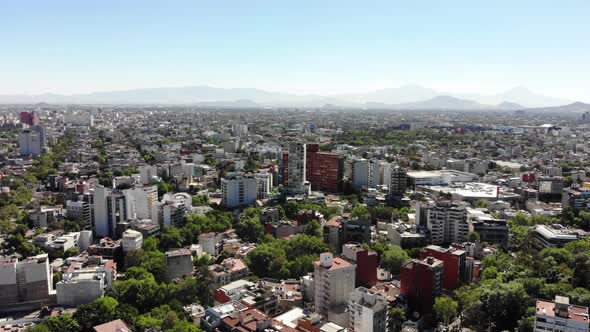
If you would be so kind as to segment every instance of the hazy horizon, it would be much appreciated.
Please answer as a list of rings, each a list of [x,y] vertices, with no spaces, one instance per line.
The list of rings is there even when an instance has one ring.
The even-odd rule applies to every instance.
[[[536,1],[476,3],[464,0],[451,3],[432,2],[427,5],[392,1],[376,1],[361,4],[345,1],[281,3],[260,1],[230,3],[183,1],[172,2],[138,1],[87,3],[60,0],[54,1],[9,2],[2,5],[0,19],[4,27],[0,34],[6,48],[0,55],[0,95],[74,94],[167,87],[208,86],[223,88],[253,88],[290,94],[333,96],[362,93],[414,84],[448,93],[463,94],[496,94],[521,85],[539,94],[575,101],[590,101],[586,87],[590,85],[590,46],[587,39],[590,23],[586,18],[590,4],[586,1],[564,1],[558,5]]]

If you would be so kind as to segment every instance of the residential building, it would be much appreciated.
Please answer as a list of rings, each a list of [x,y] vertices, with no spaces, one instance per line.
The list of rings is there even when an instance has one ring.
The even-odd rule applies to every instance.
[[[158,181],[158,170],[157,166],[144,165],[139,168],[140,174],[140,183],[144,185],[147,185],[152,184]]]
[[[123,191],[126,198],[127,214],[127,219],[151,219],[153,223],[158,223],[158,193],[157,186],[151,185],[147,185],[143,186],[138,186]]]
[[[14,258],[0,258],[0,294],[2,294],[2,301],[0,301],[0,309],[4,311],[11,311],[26,310],[35,308],[37,309],[45,305],[50,305],[55,303],[55,292],[52,286],[53,273],[49,266],[49,259],[47,254],[42,254],[21,260]]]
[[[463,283],[470,283],[472,276],[472,269],[474,268],[467,263],[474,263],[467,260],[467,254],[465,250],[456,249],[452,247],[445,249],[439,246],[434,245],[430,245],[421,250],[421,259],[425,259],[428,257],[433,257],[444,262],[443,288],[450,290],[456,289],[458,287]]]
[[[430,257],[428,257],[422,260],[414,259],[407,263],[402,265],[400,273],[401,284],[400,293],[406,296],[410,304],[417,310],[421,312],[430,312],[434,303],[435,298],[440,296],[443,287],[444,265],[443,261]]]
[[[186,249],[178,249],[180,250],[170,251],[166,252],[166,271],[168,280],[173,280],[178,278],[182,278],[186,276],[191,276],[193,271],[193,265],[192,254],[190,250]]]
[[[340,192],[344,173],[344,158],[340,154],[328,152],[323,152],[319,150],[319,144],[307,144],[306,149],[306,180],[310,182],[311,188],[313,190],[328,192]]]
[[[310,189],[306,177],[306,145],[302,143],[291,143],[288,148],[287,167],[287,180],[286,187],[289,194],[297,195],[298,194],[308,194]]]
[[[223,233],[218,233],[211,232],[209,233],[203,233],[198,236],[198,244],[201,245],[203,251],[213,257],[215,257],[221,253],[223,246]]]
[[[467,212],[465,207],[449,201],[438,201],[436,204],[428,206],[427,211],[427,227],[430,232],[431,240],[433,244],[451,243],[456,242],[460,243],[466,241],[469,233],[469,224],[467,220]],[[416,219],[418,219],[418,210],[417,212]]]
[[[377,270],[379,266],[379,258],[376,252],[368,250],[358,243],[347,243],[342,246],[342,256],[356,265],[356,274],[355,276],[357,285],[367,287],[369,288],[377,284]]]
[[[19,136],[19,151],[20,155],[25,156],[37,156],[41,154],[43,146],[42,141],[41,134],[40,132],[28,129],[25,129]]]
[[[346,306],[350,293],[355,289],[355,283],[356,265],[338,257],[334,257],[332,253],[327,252],[320,254],[320,260],[314,262],[314,299],[315,311],[325,316],[329,316],[331,311],[339,311],[339,307]]]
[[[348,302],[349,322],[349,331],[354,332],[362,332],[366,331],[383,332],[387,331],[387,315],[388,301],[382,294],[375,293],[364,287],[357,287],[351,294]]]
[[[58,305],[70,307],[76,307],[80,305],[90,303],[103,296],[105,291],[112,287],[113,277],[105,267],[89,267],[86,268],[68,271],[63,274],[61,281],[56,284],[57,302]]]
[[[221,180],[221,191],[222,195],[221,204],[226,207],[231,208],[236,208],[242,206],[255,204],[254,203],[257,197],[257,181],[253,176],[247,175],[243,175],[236,173],[231,173]]]
[[[234,258],[227,258],[219,264],[210,265],[209,268],[210,280],[211,278],[210,287],[213,288],[217,288],[237,280],[244,278],[249,275],[249,270],[246,264],[242,259]]]
[[[143,236],[140,232],[130,229],[128,229],[123,233],[122,238],[122,248],[124,253],[126,253],[131,250],[137,250],[142,248],[143,240]]]
[[[556,331],[581,332],[589,332],[589,311],[588,307],[570,305],[568,297],[562,296],[555,296],[555,300],[551,301],[539,299],[536,300],[536,308],[534,332]]]
[[[115,189],[109,189],[102,186],[98,186],[94,188],[93,198],[94,214],[94,234],[98,237],[116,237],[116,228],[118,223],[128,220],[127,201],[122,191]]]

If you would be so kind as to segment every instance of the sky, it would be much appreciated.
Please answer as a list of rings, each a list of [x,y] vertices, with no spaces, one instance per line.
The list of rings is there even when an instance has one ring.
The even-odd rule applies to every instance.
[[[458,0],[407,1],[320,1],[234,0],[196,1],[103,0],[99,1],[20,0],[0,2],[0,94],[81,93],[151,87],[205,85],[220,87],[248,87],[301,94],[334,94],[367,91],[409,84],[417,84],[444,91],[470,93],[493,93],[522,85],[538,93],[575,100],[590,100],[590,1],[501,0],[489,1]]]

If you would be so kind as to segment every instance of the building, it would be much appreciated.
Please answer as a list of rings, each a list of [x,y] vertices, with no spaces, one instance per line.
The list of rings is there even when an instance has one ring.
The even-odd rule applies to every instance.
[[[379,258],[376,252],[368,250],[358,243],[348,243],[343,245],[342,250],[342,256],[348,260],[356,264],[356,284],[360,286],[369,287],[375,286],[377,283],[377,270],[379,266]]]
[[[413,187],[427,185],[433,186],[442,185],[447,185],[458,182],[475,182],[479,180],[479,176],[475,174],[453,170],[439,170],[437,171],[413,171],[407,173],[409,186]]]
[[[578,229],[568,228],[564,226],[557,224],[552,225],[537,225],[534,230],[535,240],[537,248],[561,247],[565,244],[572,241],[576,241],[582,239],[587,233],[582,230]]]
[[[564,296],[556,296],[554,301],[536,299],[536,306],[534,332],[557,331],[580,332],[585,332],[589,331],[589,311],[588,307],[578,306],[569,304],[569,298]]]
[[[389,181],[385,183],[388,187],[390,195],[394,195],[399,196],[403,195],[406,191],[408,182],[408,177],[406,172],[400,166],[392,167],[387,177]]]
[[[209,266],[210,283],[210,287],[217,288],[237,280],[244,278],[249,275],[249,270],[246,264],[242,259],[234,258],[227,258],[219,264],[214,264]]]
[[[350,293],[355,289],[355,283],[356,265],[337,257],[333,257],[332,253],[327,252],[320,254],[320,260],[314,262],[314,299],[315,311],[325,316],[330,316],[330,312],[339,311],[340,307],[345,306],[348,301]]]
[[[110,288],[113,282],[111,273],[104,267],[90,267],[82,269],[69,271],[63,274],[61,281],[56,284],[57,302],[58,305],[70,307],[76,307],[80,305],[90,303],[104,295],[104,292]]]
[[[328,192],[340,192],[344,173],[344,160],[341,154],[326,152],[321,152],[319,149],[319,144],[307,144],[306,149],[306,180],[310,182],[311,188],[313,190]]]
[[[144,185],[146,186],[139,186],[129,189],[123,191],[126,199],[127,213],[127,219],[150,219],[157,224],[158,220],[158,191],[156,186]]]
[[[182,225],[184,221],[184,217],[188,211],[192,210],[192,198],[189,194],[185,193],[177,193],[173,194],[164,194],[162,201],[159,205],[159,215],[158,220],[161,222],[162,226],[167,227],[173,225]]]
[[[201,245],[203,251],[213,257],[217,256],[222,252],[223,246],[223,233],[218,233],[211,232],[209,233],[203,233],[198,236],[198,244]]]
[[[266,199],[270,193],[272,188],[272,173],[268,172],[268,170],[263,171],[265,172],[261,172],[254,175],[255,179],[256,179],[257,189],[257,198],[260,199]]]
[[[141,184],[146,185],[152,184],[158,181],[158,170],[157,166],[143,165],[139,168],[140,174],[140,182]]]
[[[15,258],[0,258],[0,294],[2,294],[2,301],[0,301],[0,310],[5,311],[17,311],[22,310],[37,309],[45,305],[50,305],[55,303],[55,292],[52,287],[53,273],[49,266],[49,261],[47,253],[35,256],[29,257],[20,261]]]
[[[564,186],[564,178],[560,176],[541,176],[538,178],[539,194],[541,196],[561,196],[563,192]]]
[[[288,149],[287,163],[282,167],[286,166],[287,172],[287,177],[286,188],[289,194],[295,195],[302,194],[309,194],[310,188],[307,182],[306,173],[306,144],[300,143],[290,143]]]
[[[375,171],[374,166],[377,164],[365,159],[358,159],[353,161],[352,162],[352,186],[355,192],[359,192],[364,189],[365,189],[374,187],[380,183],[373,183],[374,178],[373,174]]]
[[[375,293],[364,287],[358,287],[351,294],[348,302],[349,322],[349,331],[356,332],[372,331],[377,332],[385,332],[387,329],[387,315],[388,301],[382,294]]]
[[[193,265],[192,254],[190,250],[186,249],[178,249],[180,250],[170,251],[166,252],[166,268],[167,278],[170,280],[192,275],[193,269]]]
[[[422,260],[414,259],[407,263],[402,265],[400,274],[401,280],[400,293],[406,296],[410,305],[415,309],[421,312],[430,312],[433,304],[436,297],[440,296],[443,286],[444,265],[443,261],[428,256],[427,258]]]
[[[25,156],[37,156],[41,154],[43,146],[42,141],[41,133],[40,132],[28,129],[24,129],[19,136],[19,151],[20,155]]]
[[[464,283],[470,283],[472,278],[473,262],[471,259],[468,263],[466,251],[457,249],[451,247],[447,249],[435,245],[431,245],[424,248],[421,252],[421,259],[425,259],[428,257],[433,257],[444,262],[443,288],[450,290],[455,289]]]
[[[460,243],[466,241],[469,233],[469,224],[467,218],[467,211],[465,207],[448,201],[440,201],[427,207],[427,227],[430,232],[431,240],[433,244],[451,243],[456,242]],[[419,213],[417,209],[416,216],[417,221]]]
[[[221,180],[221,189],[222,195],[221,204],[226,207],[231,208],[236,208],[242,206],[254,204],[257,198],[257,181],[253,176],[241,175],[237,173],[231,173]]]
[[[110,189],[100,186],[94,188],[93,198],[94,206],[94,234],[98,237],[116,237],[116,228],[118,223],[128,220],[127,201],[122,191],[115,189]]]
[[[143,236],[140,232],[130,229],[128,229],[123,233],[122,238],[122,244],[123,252],[126,253],[131,250],[137,250],[142,248],[143,240]]]
[[[93,217],[93,207],[88,202],[82,201],[75,201],[67,200],[66,203],[66,214],[68,218],[74,220],[79,221],[83,221],[84,228],[90,229]]]
[[[93,327],[93,331],[96,332],[131,332],[133,331],[125,322],[120,319],[119,319],[102,324]]]

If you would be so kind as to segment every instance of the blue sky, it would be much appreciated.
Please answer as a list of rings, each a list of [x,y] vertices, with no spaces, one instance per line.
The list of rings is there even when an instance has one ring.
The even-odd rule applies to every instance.
[[[392,87],[413,83],[451,92],[473,92],[492,93],[520,85],[548,95],[587,100],[590,91],[590,1],[472,1],[256,1],[100,1],[0,1],[0,94],[25,93],[71,93],[165,86],[206,85],[225,87],[254,87],[283,92],[332,94]]]

